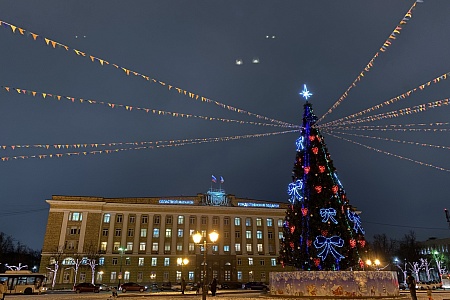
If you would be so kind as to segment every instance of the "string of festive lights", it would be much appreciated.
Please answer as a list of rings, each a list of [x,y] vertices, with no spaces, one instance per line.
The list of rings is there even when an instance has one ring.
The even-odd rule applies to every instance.
[[[405,15],[380,48],[361,72],[340,98],[333,105],[327,112],[318,119],[317,123],[321,122],[325,117],[333,111],[336,107],[340,105],[343,100],[347,97],[351,89],[356,86],[359,81],[364,77],[366,72],[369,72],[373,65],[375,60],[381,53],[386,51],[387,49],[393,42],[401,32],[403,28],[412,17],[413,10],[415,9],[417,1],[410,7],[410,8]]]
[[[450,146],[435,145],[426,143],[422,143],[411,141],[400,140],[389,138],[373,136],[363,135],[351,133],[342,132],[331,130],[327,130],[324,132],[339,134],[358,137],[365,138],[380,140],[393,142],[398,143],[413,145],[427,147],[442,149],[446,149],[450,150]]]
[[[338,125],[353,124],[375,121],[388,118],[395,118],[401,116],[417,113],[423,112],[429,109],[440,107],[445,105],[449,105],[449,98],[444,99],[417,105],[409,108],[405,108],[384,113],[366,117],[342,122]],[[328,126],[323,126],[323,125],[319,128],[328,128]]]
[[[79,56],[88,58],[93,62],[97,62],[102,66],[110,65],[121,71],[128,76],[130,75],[134,75],[144,79],[149,82],[155,83],[165,87],[169,90],[174,90],[178,92],[178,94],[186,96],[191,99],[198,100],[202,102],[214,104],[224,109],[235,112],[244,114],[275,123],[288,126],[296,126],[293,124],[281,121],[251,112],[213,100],[195,93],[173,85],[148,76],[110,62],[104,59],[94,56],[82,51],[75,49],[51,39],[42,36],[4,21],[0,20],[0,27],[11,29],[12,33],[27,37],[31,36],[34,41],[43,40],[47,46],[50,46],[55,49],[60,48],[64,49],[68,52],[72,52]]]
[[[351,126],[331,126],[326,128],[332,128],[339,129],[344,128],[348,129],[361,128],[386,128],[390,127],[399,128],[403,127],[424,126],[440,126],[449,125],[450,123],[450,122],[436,122],[432,123],[418,123],[400,124],[396,124],[376,125],[371,125]],[[318,128],[321,128],[320,124]]]
[[[441,171],[450,172],[450,170],[445,168],[440,167],[430,164],[416,160],[410,158],[395,154],[382,150],[363,144],[337,135],[329,132],[323,132],[333,137],[352,143],[366,148],[370,150],[390,156],[391,156],[404,160],[408,161],[413,162],[420,165],[433,168]]]
[[[103,146],[119,146],[128,145],[131,147],[123,148],[104,149],[88,151],[69,152],[31,155],[1,156],[0,160],[4,162],[16,160],[35,159],[56,158],[75,156],[83,156],[101,154],[109,154],[122,151],[152,149],[183,146],[187,145],[229,141],[243,139],[264,137],[297,132],[300,130],[288,130],[290,131],[273,132],[269,133],[240,135],[220,137],[201,138],[177,140],[159,141],[154,142],[150,141],[144,142],[125,142],[103,143],[70,144],[57,144],[51,145],[47,144],[27,145],[23,145],[1,146],[2,149],[14,150],[20,148],[40,148],[49,149],[53,147],[58,149],[79,148],[89,148],[87,147],[97,148]],[[134,145],[137,147],[132,147]]]
[[[342,130],[369,131],[381,131],[386,132],[390,131],[401,132],[446,132],[450,131],[450,128],[367,128],[353,127],[337,126],[339,127],[334,127],[323,129],[324,131],[327,130]]]
[[[187,118],[196,118],[211,121],[231,122],[241,124],[247,124],[263,126],[281,127],[298,128],[299,126],[292,125],[292,126],[278,124],[247,121],[238,120],[221,118],[204,116],[198,115],[167,111],[155,109],[148,108],[144,108],[128,105],[106,102],[89,99],[77,98],[70,96],[65,96],[44,92],[40,92],[19,88],[4,86],[1,88],[8,92],[15,91],[19,94],[23,95],[27,95],[35,97],[38,96],[42,96],[42,99],[53,99],[59,101],[62,99],[65,99],[73,103],[97,104],[106,106],[113,109],[116,108],[120,108],[124,109],[129,112],[134,110],[141,111],[158,115]]]
[[[394,103],[400,100],[405,99],[410,96],[414,92],[423,90],[432,84],[436,84],[442,81],[447,79],[450,72],[448,72],[429,81],[419,86],[404,93],[379,104],[366,109],[348,116],[326,123],[322,124],[322,126],[327,126],[337,124],[342,121],[351,119],[365,114],[376,110],[386,106]]]

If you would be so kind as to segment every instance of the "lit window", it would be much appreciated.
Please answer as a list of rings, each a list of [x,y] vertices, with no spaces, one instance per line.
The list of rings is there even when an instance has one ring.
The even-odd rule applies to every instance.
[[[257,244],[257,251],[259,252],[263,252],[263,244]]]
[[[258,230],[256,235],[257,237],[257,239],[262,239],[263,238],[263,234],[262,231]]]
[[[241,220],[241,218],[237,217],[235,217],[235,226],[240,226]]]
[[[144,258],[138,258],[138,266],[144,266]]]
[[[281,239],[283,239],[283,232],[279,232],[278,234],[278,238]]]
[[[246,233],[246,237],[247,239],[251,239],[252,238],[252,234],[251,230],[247,230]]]
[[[128,256],[126,259],[125,257],[125,265],[131,265],[131,260]]]
[[[113,246],[113,250],[115,251],[119,251],[118,250],[121,246],[120,247],[120,242],[114,242]]]
[[[282,227],[283,225],[283,219],[278,219],[277,223],[278,221],[278,227]]]
[[[171,248],[171,243],[165,243],[165,247],[164,248],[165,252],[170,252]]]
[[[238,271],[237,274],[237,279],[240,281],[242,281],[242,271]]]
[[[246,244],[246,248],[247,252],[252,252],[252,244]]]
[[[111,272],[110,281],[113,282],[116,280],[116,272]]]
[[[177,223],[181,225],[182,224],[184,224],[184,216],[180,215],[179,217],[178,215],[178,222]]]
[[[258,226],[262,226],[262,219],[260,218],[256,218],[256,225]]]
[[[193,243],[189,243],[188,246],[188,251],[190,252],[194,252],[195,250],[195,244]]]
[[[82,221],[82,213],[80,212],[70,212],[69,215],[69,221]]]
[[[154,228],[153,231],[153,238],[158,238],[159,236],[159,228]]]
[[[183,229],[178,229],[177,233],[178,231],[177,236],[179,237],[183,237]]]
[[[183,243],[178,242],[176,246],[176,249],[179,253],[180,252],[183,250]]]
[[[170,264],[170,258],[164,258],[164,266],[169,266]]]
[[[139,250],[141,251],[145,251],[146,249],[146,243],[144,242],[140,242],[139,246]]]
[[[167,238],[171,238],[172,236],[172,229],[168,228],[165,230],[165,237]]]
[[[130,272],[129,271],[125,271],[124,274],[124,280],[127,281],[130,279]]]
[[[147,237],[147,229],[146,228],[142,228],[140,231],[140,237]]]
[[[156,251],[157,252],[159,248],[159,244],[156,242],[155,241],[152,245],[152,251]]]
[[[273,219],[272,218],[268,218],[267,221],[267,226],[273,226]]]
[[[126,250],[128,251],[132,251],[133,249],[133,242],[127,242]]]
[[[271,266],[276,266],[276,258],[271,258]]]
[[[107,242],[101,242],[100,249],[102,251],[106,251],[107,247]]]
[[[105,213],[103,217],[103,222],[106,223],[110,223],[110,215],[109,213]]]
[[[241,244],[240,243],[236,243],[235,246],[235,250],[236,252],[240,252],[241,250]]]
[[[248,258],[248,264],[249,266],[253,265],[253,258]]]
[[[151,266],[157,266],[157,258],[156,257],[152,257],[151,260]]]
[[[246,218],[245,222],[246,224],[246,226],[251,226],[251,218]]]
[[[105,258],[104,257],[100,257],[99,260],[98,264],[100,265],[104,265],[105,261]]]
[[[228,245],[224,245],[224,252],[229,252],[230,250],[230,246]]]

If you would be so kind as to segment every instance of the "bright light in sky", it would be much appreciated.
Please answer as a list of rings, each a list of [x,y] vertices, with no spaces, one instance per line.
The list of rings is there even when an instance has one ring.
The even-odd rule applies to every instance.
[[[304,84],[304,88],[301,92],[300,95],[306,99],[306,100],[311,96],[314,94],[310,93],[310,90],[309,92],[306,86],[306,84]]]

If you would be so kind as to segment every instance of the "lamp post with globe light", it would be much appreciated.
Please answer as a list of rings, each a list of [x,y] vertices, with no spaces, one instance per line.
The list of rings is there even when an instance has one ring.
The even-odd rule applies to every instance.
[[[203,281],[202,296],[202,300],[206,300],[207,290],[208,289],[206,272],[207,250],[207,239],[200,233],[198,232],[194,234],[193,233],[192,237],[195,244],[200,245],[202,244],[202,238],[203,240]],[[218,241],[219,235],[216,231],[212,231],[214,232],[209,233],[209,238],[211,242],[211,244],[213,244]]]
[[[120,266],[118,278],[118,290],[120,290],[121,285],[120,285],[122,277],[122,263],[123,253],[125,250],[125,248],[120,247],[121,248],[118,248],[119,253],[120,251]]]
[[[183,266],[187,265],[189,263],[189,259],[185,258],[180,258],[182,257],[178,258],[177,259],[177,265],[180,266],[181,266],[181,271],[180,276],[181,274],[180,278],[182,291],[183,291]]]

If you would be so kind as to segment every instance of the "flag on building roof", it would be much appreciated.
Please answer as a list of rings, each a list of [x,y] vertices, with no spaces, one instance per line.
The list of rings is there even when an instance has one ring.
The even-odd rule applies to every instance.
[[[220,181],[223,185],[224,182],[224,179],[221,175],[220,180]]]
[[[216,177],[213,175],[212,176],[212,182],[216,183],[217,181]]]

